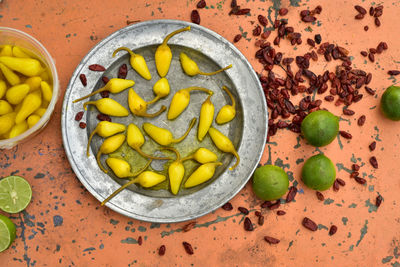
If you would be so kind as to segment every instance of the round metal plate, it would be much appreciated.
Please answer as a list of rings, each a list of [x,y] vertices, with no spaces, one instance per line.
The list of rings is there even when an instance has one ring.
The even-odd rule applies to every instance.
[[[104,139],[97,137],[93,139],[90,158],[85,153],[88,136],[98,122],[96,109],[89,109],[85,116],[88,127],[84,131],[74,119],[76,113],[83,110],[81,102],[73,104],[73,100],[85,95],[103,86],[101,76],[116,77],[120,64],[127,63],[129,72],[127,78],[135,81],[134,90],[147,101],[153,98],[152,86],[159,79],[154,62],[154,52],[165,36],[172,31],[190,25],[192,30],[175,35],[168,43],[173,53],[171,67],[167,76],[171,86],[171,92],[168,97],[149,107],[148,112],[153,113],[163,105],[168,106],[173,95],[177,90],[191,86],[202,86],[215,92],[211,99],[215,106],[215,116],[222,106],[230,103],[228,96],[221,89],[222,85],[228,86],[232,91],[237,101],[237,117],[231,122],[221,126],[214,126],[230,138],[236,147],[241,158],[241,162],[235,170],[231,171],[227,168],[235,163],[233,155],[220,153],[215,147],[208,136],[200,144],[197,140],[197,124],[183,142],[174,146],[185,156],[200,146],[206,147],[218,153],[222,166],[218,167],[212,180],[202,185],[189,190],[181,190],[178,196],[174,196],[166,190],[147,190],[134,185],[123,191],[106,204],[110,208],[124,215],[140,220],[160,223],[185,221],[202,216],[218,208],[235,196],[247,182],[260,160],[266,140],[268,115],[264,96],[258,77],[245,57],[228,41],[216,33],[201,26],[183,21],[167,20],[155,20],[132,25],[115,32],[95,46],[83,59],[73,74],[65,94],[62,111],[62,135],[67,156],[76,175],[91,194],[101,202],[124,182],[112,175],[103,173],[98,167],[94,156]],[[193,92],[189,106],[175,121],[168,121],[165,113],[154,119],[146,119],[133,116],[122,118],[112,118],[114,122],[128,124],[133,122],[140,127],[146,121],[171,130],[175,137],[181,136],[188,126],[190,120],[194,117],[198,118],[201,105],[208,95],[201,92]],[[113,59],[112,52],[121,46],[125,46],[144,56],[152,76],[152,81],[147,81],[140,77],[129,65],[129,58],[126,52],[121,52]],[[179,55],[182,50],[197,62],[201,70],[209,73],[232,63],[233,68],[214,76],[200,76],[191,77],[184,75],[179,62]],[[119,94],[109,96],[127,107],[127,90]],[[108,69],[104,72],[95,72],[87,70],[90,64],[100,64]],[[79,79],[80,73],[86,73],[89,86],[83,87]],[[148,150],[154,147],[154,142],[148,138],[143,148]],[[163,162],[152,164],[153,169],[163,168]],[[144,162],[130,162],[135,169]],[[187,173],[191,172],[196,165],[191,164]],[[95,95],[90,100],[97,100],[101,96]],[[119,154],[132,153],[126,149]]]

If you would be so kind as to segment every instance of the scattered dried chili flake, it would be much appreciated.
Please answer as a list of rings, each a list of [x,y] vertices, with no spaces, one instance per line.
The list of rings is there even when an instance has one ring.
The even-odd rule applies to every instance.
[[[198,11],[196,10],[192,10],[191,14],[190,18],[191,16],[191,21],[196,24],[200,24],[200,16]]]
[[[244,221],[244,229],[247,231],[253,231],[254,229],[253,225],[251,221],[247,216]]]
[[[79,126],[81,129],[85,129],[87,125],[85,124],[87,123],[81,122],[80,121]]]
[[[365,184],[366,183],[366,179],[360,177],[356,177],[353,179],[355,179],[357,183],[361,184]]]
[[[376,141],[373,141],[369,146],[370,151],[374,151],[376,147]]]
[[[372,156],[369,160],[370,164],[376,169],[378,169],[378,162],[375,156]]]
[[[383,199],[381,195],[378,195],[376,198],[376,202],[375,203],[376,207],[380,207],[381,203],[382,203]]]
[[[141,246],[143,242],[143,240],[142,236],[139,236],[138,239],[138,245],[140,245]]]
[[[280,11],[278,12],[280,16],[284,16],[288,14],[288,9],[286,8],[282,8],[278,10]]]
[[[396,76],[400,74],[400,71],[398,70],[389,70],[388,73],[389,75]]]
[[[82,111],[78,112],[75,116],[75,120],[77,121],[80,121],[82,118],[84,114],[84,111]]]
[[[318,200],[323,201],[325,199],[323,194],[321,192],[317,191],[316,190],[316,195],[318,199]]]
[[[165,245],[162,245],[159,247],[158,254],[161,256],[165,255],[166,249]]]
[[[344,186],[346,185],[344,184],[346,184],[344,180],[340,178],[337,178],[336,181],[337,181],[339,185]]]
[[[316,223],[307,217],[305,217],[302,222],[302,225],[306,228],[312,231],[317,231],[318,227]]]
[[[125,79],[127,76],[128,71],[127,66],[126,64],[122,64],[119,69],[118,72],[118,78],[123,79]]]
[[[197,4],[197,6],[196,7],[200,9],[205,7],[206,5],[206,1],[204,0],[200,0]]]
[[[258,217],[258,223],[261,227],[264,223],[264,215],[263,217],[262,215]]]
[[[352,164],[352,170],[355,171],[359,171],[360,167],[358,164]]]
[[[363,126],[366,120],[366,116],[364,115],[360,116],[360,117],[357,122],[357,123],[359,126]]]
[[[337,226],[336,225],[332,225],[329,230],[329,234],[330,236],[334,235],[337,231]]]
[[[343,138],[348,139],[352,139],[352,135],[350,133],[343,131],[339,131],[339,133]]]
[[[295,186],[291,186],[288,193],[286,197],[286,203],[288,203],[294,200],[294,199],[296,195],[298,190],[297,189]],[[279,202],[280,204],[280,201]]]
[[[267,243],[272,244],[277,244],[281,241],[280,240],[269,236],[265,236],[264,239]]]
[[[191,221],[193,222],[190,222],[183,226],[182,230],[185,232],[187,232],[194,228],[196,224],[196,221]]]
[[[97,71],[101,72],[106,70],[104,66],[97,64],[93,64],[89,66],[89,70],[93,71]]]
[[[258,15],[258,19],[259,23],[263,26],[267,26],[268,22],[268,20],[265,16],[261,15]]]
[[[243,207],[238,207],[238,210],[243,214],[248,215],[249,213],[248,209]]]
[[[96,118],[101,121],[106,121],[110,122],[112,121],[110,116],[109,116],[105,114],[99,113]]]
[[[81,82],[83,86],[87,86],[87,79],[85,74],[80,74],[79,77]]]
[[[194,251],[190,243],[183,241],[185,242],[182,242],[184,248],[187,254],[192,255],[194,254]]]
[[[286,212],[282,210],[278,210],[277,213],[278,216],[282,216],[286,214]]]
[[[105,76],[103,76],[102,79],[103,83],[106,84],[109,82],[109,78]]]
[[[233,209],[233,207],[231,203],[229,202],[228,202],[224,204],[221,208],[227,211],[229,211]]]
[[[104,98],[108,98],[110,94],[110,92],[106,90],[107,91],[104,91],[100,92],[101,97]]]
[[[242,37],[242,35],[240,34],[236,34],[238,35],[235,35],[233,42],[235,43],[239,41]]]

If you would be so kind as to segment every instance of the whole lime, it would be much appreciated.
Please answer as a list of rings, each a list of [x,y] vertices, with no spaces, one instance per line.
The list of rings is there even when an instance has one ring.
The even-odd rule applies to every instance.
[[[332,142],[336,137],[338,133],[339,129],[339,118],[328,111],[323,110],[319,110],[311,113],[306,116],[302,122],[301,126],[301,130],[303,135],[308,142],[310,144],[317,147],[325,146]]]
[[[277,166],[271,165],[265,165],[256,169],[254,173],[253,180],[253,190],[257,197],[261,199],[269,201],[278,199],[286,193],[288,189],[289,183],[288,175],[286,173],[283,169]]]
[[[0,252],[1,252],[7,249],[11,244],[14,240],[16,236],[16,227],[14,223],[7,217],[3,215],[0,214]]]
[[[311,157],[304,163],[302,170],[302,180],[306,186],[312,189],[320,191],[326,190],[330,188],[334,182],[336,177],[336,172],[335,167],[331,160],[327,157],[322,154],[318,154]]]
[[[388,118],[392,120],[396,121],[400,120],[400,87],[396,86],[389,86],[384,93],[381,98],[381,109],[384,115]]]

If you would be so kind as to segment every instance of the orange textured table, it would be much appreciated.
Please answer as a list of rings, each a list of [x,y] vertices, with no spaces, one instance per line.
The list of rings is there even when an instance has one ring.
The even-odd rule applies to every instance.
[[[220,209],[196,220],[194,228],[187,233],[181,230],[188,223],[166,224],[153,224],[129,219],[99,205],[98,201],[87,192],[75,176],[66,158],[61,140],[60,119],[62,99],[58,102],[55,113],[45,131],[28,142],[9,151],[0,151],[0,177],[16,174],[24,177],[32,184],[33,194],[32,201],[25,211],[18,214],[7,214],[17,226],[17,238],[8,250],[0,254],[0,266],[203,266],[207,264],[214,266],[400,266],[400,172],[398,166],[400,158],[400,124],[384,118],[379,110],[379,100],[384,89],[398,81],[386,73],[389,69],[400,69],[400,45],[398,20],[400,2],[396,0],[379,1],[317,1],[283,0],[237,1],[241,8],[251,8],[250,15],[240,16],[229,16],[231,0],[207,0],[207,8],[199,9],[201,24],[232,41],[235,35],[241,33],[243,38],[235,44],[249,60],[258,73],[268,74],[254,56],[257,49],[252,31],[258,23],[257,16],[262,13],[270,19],[267,28],[275,19],[279,8],[286,7],[290,11],[284,17],[295,30],[302,33],[303,45],[291,46],[287,40],[281,40],[280,47],[276,47],[285,57],[303,54],[311,50],[305,41],[318,33],[322,35],[322,41],[337,44],[351,52],[353,67],[374,74],[369,86],[378,93],[374,96],[365,92],[364,86],[359,90],[364,99],[349,106],[356,114],[348,117],[342,113],[343,105],[335,107],[335,102],[323,101],[321,106],[340,116],[340,129],[352,134],[352,139],[337,138],[330,146],[317,149],[309,145],[294,132],[280,129],[266,145],[261,164],[270,163],[283,167],[299,191],[293,202],[281,205],[278,209],[286,212],[285,216],[277,216],[277,210],[260,209],[261,200],[256,199],[249,183],[231,202],[234,208],[230,212]],[[75,67],[94,45],[113,32],[126,26],[128,21],[144,21],[154,19],[177,19],[190,21],[190,14],[198,2],[189,0],[148,1],[17,1],[3,0],[0,4],[0,25],[19,29],[32,35],[44,45],[55,59],[63,93]],[[321,151],[330,157],[337,168],[337,175],[347,183],[337,193],[331,189],[324,192],[325,200],[319,202],[315,193],[301,182],[300,169],[308,157]],[[375,26],[373,18],[367,13],[362,21],[354,18],[358,13],[353,7],[358,3],[368,10],[370,6],[385,5],[380,27]],[[302,23],[299,14],[301,10],[315,8],[320,3],[323,9],[315,23]],[[376,55],[374,63],[360,55],[360,51],[376,46],[384,40],[390,49]],[[311,63],[311,69],[319,74],[326,70],[333,71],[338,63],[328,62],[319,54],[319,60]],[[251,232],[245,231],[243,225],[245,216],[236,209],[241,206],[248,208],[255,229]],[[350,177],[352,163],[361,165],[360,176],[367,180],[363,186]],[[312,232],[302,226],[303,217],[309,217],[318,224],[318,231]],[[278,238],[281,242],[272,246],[263,240],[266,235]],[[181,244],[184,240],[193,246],[194,254],[188,255]],[[266,217],[263,226],[257,224],[257,209]],[[369,162],[370,156],[376,156],[380,168],[374,169]],[[367,116],[363,127],[357,126],[357,119],[362,115]],[[377,209],[374,201],[379,194],[383,197],[382,205]],[[330,236],[328,230],[332,224],[338,227],[337,234]],[[166,245],[166,255],[158,256],[158,247]],[[373,140],[377,142],[376,148],[372,153],[368,147]],[[329,83],[328,92],[314,97],[323,100],[331,88]],[[297,104],[302,99],[299,95],[290,99]],[[275,30],[268,39],[271,43],[277,35]],[[287,77],[275,67],[277,77]],[[142,246],[137,243],[140,236],[144,239]],[[367,24],[370,30],[363,31]]]

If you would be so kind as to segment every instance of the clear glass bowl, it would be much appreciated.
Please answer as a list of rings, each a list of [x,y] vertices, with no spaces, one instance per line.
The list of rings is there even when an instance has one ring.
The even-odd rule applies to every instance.
[[[9,139],[0,140],[0,149],[10,149],[19,144],[29,140],[32,137],[40,132],[47,124],[50,118],[53,113],[56,103],[59,97],[59,82],[56,68],[55,63],[53,59],[49,53],[41,43],[31,36],[19,30],[5,27],[0,27],[0,45],[7,44],[12,45],[16,45],[28,49],[37,55],[41,59],[42,63],[46,64],[51,72],[53,84],[53,93],[52,98],[49,104],[45,113],[37,123],[31,128],[26,131],[20,135],[13,138]]]

